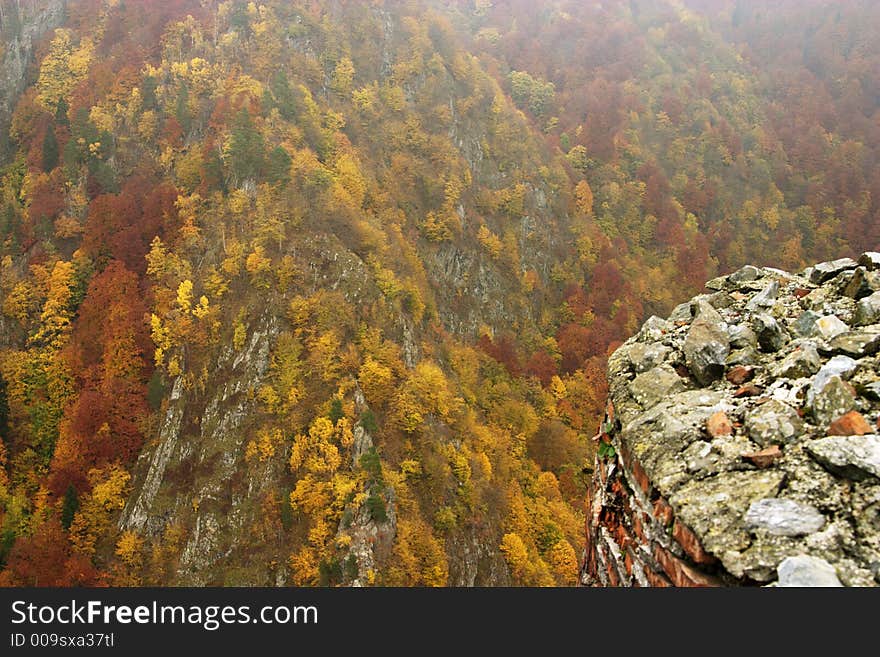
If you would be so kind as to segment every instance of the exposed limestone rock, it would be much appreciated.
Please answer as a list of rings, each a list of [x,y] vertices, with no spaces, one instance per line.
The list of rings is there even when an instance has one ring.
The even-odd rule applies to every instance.
[[[671,366],[665,364],[654,368],[636,377],[630,385],[630,390],[633,398],[645,408],[652,406],[665,397],[669,395],[684,389],[684,384],[676,372]]]
[[[708,384],[722,376],[725,368],[725,362],[730,350],[729,339],[724,329],[723,322],[720,316],[710,304],[704,302],[700,302],[697,316],[691,325],[684,342],[683,349],[687,366],[696,379],[703,385]]]
[[[865,252],[859,257],[858,264],[864,267],[869,271],[880,270],[880,252]]]
[[[821,558],[804,555],[788,557],[778,566],[778,586],[783,587],[841,587],[842,585],[834,569],[828,562]]]
[[[759,445],[766,447],[772,444],[785,444],[790,442],[799,435],[803,427],[803,423],[794,409],[782,402],[775,400],[771,400],[766,403],[757,407],[747,415],[745,426],[748,436]]]
[[[855,322],[856,326],[861,326],[880,322],[880,292],[874,292],[874,293],[860,300],[857,307]]]
[[[818,439],[808,442],[806,446],[807,451],[819,462],[832,472],[851,479],[862,479],[870,475],[880,478],[880,435],[866,435],[864,436],[836,436]]]
[[[65,17],[65,0],[46,0],[41,3],[28,3],[16,2],[14,8],[9,8],[15,13],[14,17],[7,15],[4,19],[19,26],[13,35],[3,34],[7,39],[0,51],[2,55],[0,59],[0,156],[4,155],[9,121],[15,103],[26,82],[26,77],[35,46],[48,31],[62,24]]]
[[[775,586],[873,586],[880,583],[880,324],[880,302],[873,278],[880,269],[880,254],[864,254],[858,262],[847,258],[817,265],[796,276],[769,268],[745,267],[706,286],[713,292],[678,305],[666,322],[656,317],[609,357],[609,414],[605,417],[614,450],[597,457],[590,496],[584,581],[605,585],[695,586],[769,584]],[[684,363],[693,377],[682,378]]]
[[[775,318],[765,313],[754,316],[753,321],[753,328],[757,336],[759,345],[762,351],[767,352],[774,352],[779,350],[786,344],[788,337],[785,331]]]
[[[765,530],[771,534],[779,536],[799,536],[813,533],[821,529],[825,524],[825,518],[815,507],[789,499],[781,498],[765,498],[752,503],[745,516],[746,529]]]
[[[818,264],[814,266],[810,272],[809,277],[810,282],[814,284],[820,284],[832,278],[841,272],[849,269],[853,269],[859,264],[851,258],[842,258],[836,260]]]

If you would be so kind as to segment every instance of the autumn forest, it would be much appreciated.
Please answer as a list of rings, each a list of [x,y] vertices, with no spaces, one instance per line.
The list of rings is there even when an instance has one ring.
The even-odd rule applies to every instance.
[[[584,542],[584,502],[606,396],[606,356],[653,314],[665,316],[712,278],[748,263],[798,270],[810,262],[858,254],[880,245],[880,5],[869,0],[370,0],[143,0],[0,0],[0,585],[572,586],[577,583]]]

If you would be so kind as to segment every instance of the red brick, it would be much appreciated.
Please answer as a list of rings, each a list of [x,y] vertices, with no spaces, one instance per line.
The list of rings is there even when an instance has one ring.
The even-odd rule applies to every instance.
[[[588,544],[586,552],[586,568],[587,572],[593,580],[598,580],[598,572],[596,551],[592,545]],[[588,532],[588,540],[592,542],[592,537]]]
[[[757,396],[762,393],[762,388],[750,383],[749,383],[742,386],[734,393],[733,397],[748,397]]]
[[[629,550],[626,550],[624,556],[624,566],[627,573],[632,578],[633,566],[633,561]]]
[[[757,467],[763,469],[771,465],[782,456],[782,452],[779,446],[775,445],[756,452],[742,454],[742,458],[750,462]]]
[[[702,564],[712,564],[718,561],[716,558],[704,550],[699,539],[693,531],[686,525],[679,520],[675,520],[672,533],[673,537],[695,563]]]
[[[720,586],[720,582],[715,578],[699,571],[673,555],[660,546],[654,544],[654,556],[674,586],[681,587],[709,587]]]
[[[613,425],[615,418],[615,411],[614,406],[610,398],[609,398],[606,405],[605,418],[609,423]]]
[[[724,411],[719,410],[710,416],[706,423],[706,430],[710,436],[715,437],[730,435],[733,433],[733,428],[730,421]]]
[[[803,288],[796,288],[793,292],[794,296],[799,299],[804,297],[808,295],[810,292],[810,290]]]
[[[636,511],[631,517],[633,533],[639,538],[642,543],[648,542],[645,537],[643,525],[640,511]]]
[[[754,369],[750,367],[738,365],[730,369],[726,375],[726,379],[731,383],[739,386],[752,379],[754,375]]]
[[[650,484],[644,471],[635,459],[629,449],[621,444],[620,455],[620,459],[627,472],[631,474],[633,480],[629,483],[638,485],[643,491],[650,488]]]
[[[615,510],[615,509],[609,506],[604,506],[600,511],[597,520],[597,524],[601,525],[612,531],[619,523],[619,519]]]
[[[651,587],[660,587],[664,588],[671,587],[672,585],[668,578],[661,573],[654,572],[651,568],[645,568],[645,575],[648,582]]]
[[[650,496],[652,487],[646,473],[640,464],[634,459],[632,459],[630,471],[636,483],[646,496]]]
[[[606,568],[606,572],[608,576],[609,585],[613,587],[618,587],[620,584],[619,576],[618,575],[617,570],[614,564],[614,559],[609,550],[607,555]]]
[[[850,411],[832,422],[828,430],[828,435],[848,436],[851,435],[863,435],[872,433],[872,429],[870,425],[860,413],[856,411]]]
[[[673,521],[674,515],[673,510],[663,497],[659,497],[653,504],[653,516],[659,521],[663,527],[667,527]]]
[[[618,524],[613,530],[612,535],[614,539],[618,544],[621,550],[624,550],[634,542],[631,536],[623,524]]]

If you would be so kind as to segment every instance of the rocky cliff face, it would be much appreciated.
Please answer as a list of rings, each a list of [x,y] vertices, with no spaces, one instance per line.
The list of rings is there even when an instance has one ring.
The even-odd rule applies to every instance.
[[[709,586],[713,585],[830,586],[876,586],[880,580],[880,259],[878,253],[864,253],[857,262],[848,258],[816,265],[799,274],[749,266],[706,284],[707,292],[677,307],[667,319],[653,317],[608,360],[610,393],[588,505],[587,542],[582,578],[584,584],[620,586]]]
[[[9,120],[16,100],[25,86],[28,67],[32,57],[35,43],[48,31],[60,25],[63,20],[66,4],[64,0],[47,0],[23,3],[19,1],[1,0],[0,5],[0,159],[5,154]]]

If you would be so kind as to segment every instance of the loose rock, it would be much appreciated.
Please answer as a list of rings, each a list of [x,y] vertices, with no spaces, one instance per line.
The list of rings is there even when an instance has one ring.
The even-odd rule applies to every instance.
[[[837,376],[833,376],[819,393],[815,395],[812,406],[813,417],[819,426],[828,426],[835,420],[854,409],[856,401],[855,393],[852,387]]]
[[[698,315],[691,325],[684,343],[683,349],[687,365],[690,371],[702,385],[706,385],[723,376],[726,359],[729,353],[729,340],[727,334],[721,326],[722,322],[721,318],[711,306],[705,303],[700,303]]]
[[[807,555],[799,555],[786,558],[778,565],[778,587],[843,587],[833,567],[825,560],[821,558]]]
[[[636,343],[629,349],[629,357],[634,369],[638,373],[642,373],[660,365],[667,358],[672,349],[664,345],[655,343]]]
[[[747,324],[736,324],[728,326],[728,336],[731,347],[736,349],[751,348],[756,347],[758,343],[757,337],[754,331]]]
[[[766,313],[755,315],[753,322],[753,328],[757,336],[759,346],[765,352],[775,352],[782,348],[788,341],[788,337],[784,330],[774,318]]]
[[[825,524],[825,518],[815,507],[789,499],[781,498],[766,498],[752,502],[745,516],[745,524],[747,529],[753,530],[757,529],[764,530],[773,535],[794,537],[810,534],[820,530]]]
[[[752,440],[762,446],[768,446],[772,444],[787,444],[800,434],[803,427],[803,422],[795,410],[783,402],[776,400],[770,400],[749,413],[745,422],[746,431]]]
[[[874,292],[874,293],[860,300],[857,306],[854,322],[857,326],[863,326],[880,322],[880,292]]]
[[[742,386],[734,392],[733,396],[736,398],[743,397],[750,397],[757,396],[763,393],[763,388],[751,383],[749,383]]]
[[[710,416],[706,424],[706,429],[710,436],[715,437],[725,435],[729,435],[733,433],[733,428],[731,423],[724,411],[718,411]]]
[[[880,270],[880,252],[865,252],[860,257],[857,263],[869,271]]]
[[[779,283],[774,280],[765,287],[762,291],[755,295],[746,305],[746,309],[754,311],[763,308],[768,308],[772,306],[777,297],[779,289]]]
[[[771,465],[782,456],[782,452],[778,445],[774,445],[756,452],[746,453],[742,454],[742,458],[759,468],[765,468]]]
[[[757,280],[762,274],[758,268],[751,265],[746,265],[728,276],[728,280],[732,283],[736,285]]]
[[[812,406],[815,395],[822,390],[832,377],[836,376],[844,380],[849,378],[858,368],[858,362],[847,356],[835,356],[823,365],[815,376],[807,394],[807,403]]]
[[[829,344],[830,351],[836,352],[858,357],[872,355],[880,349],[880,330],[866,328],[841,334],[832,339]]]
[[[871,294],[873,291],[870,280],[870,275],[863,267],[859,267],[854,272],[852,276],[842,290],[842,294],[850,298],[858,300]]]
[[[731,383],[735,385],[741,385],[754,377],[754,368],[740,365],[734,367],[726,374],[726,379]]]
[[[880,479],[880,436],[875,434],[863,436],[834,436],[810,441],[805,445],[808,453],[831,472],[850,479],[859,480],[865,479],[872,476]]]
[[[672,330],[672,324],[666,320],[656,316],[652,316],[645,321],[637,336],[638,342],[657,342],[661,340],[665,334]]]
[[[813,267],[810,276],[810,282],[816,284],[822,283],[832,278],[841,272],[849,269],[853,269],[858,266],[857,262],[850,258],[843,258],[818,264]]]
[[[833,315],[828,315],[819,318],[815,321],[812,328],[811,335],[821,338],[825,340],[829,340],[836,336],[849,330],[849,327],[837,317]]]
[[[817,320],[821,318],[821,315],[811,310],[806,310],[799,316],[792,326],[793,331],[800,336],[805,337],[813,335],[814,326]]]
[[[777,365],[771,371],[773,378],[799,378],[808,376],[816,373],[821,368],[821,360],[818,352],[815,346],[809,343],[805,343],[787,356]]]

